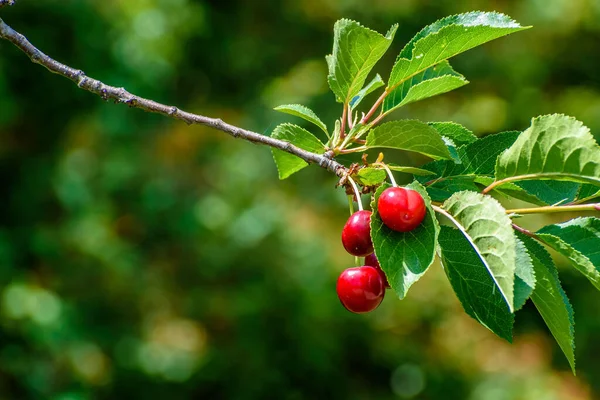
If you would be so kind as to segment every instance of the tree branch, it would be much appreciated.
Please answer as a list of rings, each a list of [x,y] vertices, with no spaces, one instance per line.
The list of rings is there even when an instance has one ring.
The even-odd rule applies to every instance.
[[[236,138],[240,138],[254,143],[266,145],[292,154],[307,162],[316,164],[341,177],[346,173],[347,169],[343,165],[332,159],[332,153],[328,152],[322,155],[304,150],[290,143],[237,127],[218,119],[195,114],[181,110],[174,106],[170,106],[137,96],[124,89],[107,85],[100,81],[86,76],[82,70],[76,70],[53,59],[42,52],[29,42],[26,37],[10,27],[0,17],[0,38],[8,40],[27,55],[32,62],[42,65],[51,72],[62,76],[76,83],[78,87],[100,96],[104,100],[110,100],[149,112],[156,113],[183,121],[188,124],[195,124],[204,125],[224,132]],[[0,0],[0,7],[14,4],[14,0]]]

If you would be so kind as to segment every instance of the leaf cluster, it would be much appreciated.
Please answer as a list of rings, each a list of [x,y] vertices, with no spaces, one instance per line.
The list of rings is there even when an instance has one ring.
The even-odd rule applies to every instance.
[[[376,255],[394,291],[401,300],[438,257],[453,289],[467,314],[504,339],[511,341],[515,314],[529,299],[536,306],[575,372],[573,309],[561,285],[556,267],[547,250],[552,249],[562,255],[600,290],[600,219],[593,217],[580,218],[529,232],[514,223],[520,215],[504,208],[504,200],[517,199],[529,203],[534,211],[559,211],[562,206],[582,205],[582,209],[600,210],[590,202],[600,195],[600,148],[587,128],[574,118],[558,114],[534,117],[530,127],[522,131],[503,132],[480,138],[464,127],[452,122],[424,122],[416,120],[395,120],[381,124],[381,120],[399,107],[456,89],[469,82],[452,68],[448,59],[469,49],[506,35],[527,29],[506,16],[498,13],[473,12],[444,18],[424,28],[399,53],[386,83],[378,73],[368,81],[372,69],[390,46],[396,30],[394,25],[384,36],[345,18],[335,23],[333,51],[327,58],[329,73],[327,79],[337,102],[342,103],[342,113],[331,132],[313,111],[301,105],[285,105],[275,109],[308,120],[326,135],[326,143],[298,125],[283,124],[274,129],[273,136],[319,154],[330,152],[334,155],[386,148],[420,153],[432,160],[424,165],[385,165],[381,155],[376,162],[351,171],[348,178],[363,186],[379,186],[373,195],[371,231]],[[375,206],[378,197],[389,185],[385,180],[392,170],[414,174],[415,180],[407,187],[422,193],[428,212],[423,224],[412,232],[393,232],[382,223]],[[272,150],[281,178],[285,178],[305,167],[305,161],[279,150]],[[383,92],[371,107],[360,115],[358,109],[368,95],[382,88]]]

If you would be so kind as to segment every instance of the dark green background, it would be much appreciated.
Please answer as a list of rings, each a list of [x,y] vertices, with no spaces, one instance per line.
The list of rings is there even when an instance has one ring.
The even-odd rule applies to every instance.
[[[346,198],[333,176],[314,166],[280,183],[269,150],[202,127],[192,126],[103,101],[33,64],[8,42],[0,42],[0,395],[0,399],[302,399],[588,399],[600,396],[600,317],[598,313],[600,294],[579,274],[561,264],[561,278],[575,308],[578,376],[573,378],[562,354],[530,303],[517,316],[514,345],[502,341],[463,313],[437,263],[401,303],[390,292],[379,310],[363,317],[343,310],[334,291],[337,275],[355,262],[343,250],[338,236],[347,216]],[[2,18],[48,54],[105,82],[166,103],[268,134],[278,122],[292,119],[271,110],[275,105],[300,102],[314,108],[330,126],[340,111],[326,85],[325,55],[332,49],[332,25],[338,18],[351,17],[383,33],[396,21],[401,25],[389,55],[377,68],[385,76],[402,45],[423,26],[449,14],[481,9],[502,11],[534,29],[504,38],[457,57],[452,65],[472,83],[452,93],[404,108],[394,115],[433,121],[456,120],[479,134],[527,127],[532,116],[556,112],[574,115],[598,134],[600,125],[600,2],[593,0],[439,1],[399,0],[194,1],[188,0],[18,0],[16,6],[0,10]],[[529,219],[533,228],[551,220]]]

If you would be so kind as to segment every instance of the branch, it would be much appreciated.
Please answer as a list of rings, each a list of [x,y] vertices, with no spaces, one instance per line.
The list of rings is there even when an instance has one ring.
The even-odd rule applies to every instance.
[[[506,214],[524,214],[547,213],[574,212],[593,211],[600,211],[600,203],[595,204],[574,205],[556,206],[547,206],[527,208],[506,210]]]
[[[53,59],[42,52],[29,42],[27,38],[10,27],[0,17],[0,38],[8,40],[27,55],[32,62],[42,65],[51,72],[62,76],[74,82],[80,88],[100,96],[104,100],[113,100],[117,103],[121,103],[149,112],[156,113],[183,121],[188,124],[195,124],[204,125],[224,132],[236,138],[240,138],[254,143],[266,145],[292,154],[307,162],[316,164],[341,177],[346,173],[347,168],[333,159],[332,153],[328,152],[323,155],[310,152],[295,146],[290,143],[237,127],[224,122],[220,119],[211,118],[181,110],[174,106],[170,106],[137,96],[124,89],[107,85],[100,81],[86,76],[82,70],[76,70]],[[14,4],[14,0],[0,0],[0,7]]]

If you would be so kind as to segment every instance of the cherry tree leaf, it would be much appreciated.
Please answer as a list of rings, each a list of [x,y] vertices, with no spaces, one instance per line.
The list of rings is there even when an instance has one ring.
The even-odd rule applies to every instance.
[[[368,75],[374,66],[389,48],[398,26],[394,24],[385,36],[365,27],[354,21],[346,19],[336,21],[334,28],[334,41],[332,54],[326,57],[329,71],[328,80],[331,89],[335,95],[338,102],[348,104],[362,89]]]
[[[329,136],[326,125],[322,122],[318,116],[310,109],[302,105],[296,104],[291,104],[289,105],[282,105],[274,108],[274,110],[278,111],[299,117],[307,121],[312,123],[318,127],[328,136]]]
[[[535,288],[536,280],[534,268],[532,259],[523,241],[517,236],[516,239],[516,258],[515,273],[514,296],[514,304],[515,310],[519,310],[523,307]]]
[[[438,64],[427,69],[411,77],[393,89],[385,99],[383,103],[382,112],[386,114],[394,110],[407,104],[448,92],[463,86],[469,83],[462,75],[453,70],[448,61],[443,61]]]
[[[600,188],[594,185],[586,184],[582,184],[584,185],[581,185],[580,189],[577,195],[577,199],[581,201],[588,201],[598,197],[600,197]]]
[[[319,154],[323,154],[325,150],[324,144],[310,132],[296,125],[285,123],[275,128],[271,136],[274,138],[289,142],[302,149]],[[278,149],[272,148],[272,153],[277,166],[280,179],[284,179],[307,166],[309,164],[298,157]]]
[[[360,90],[358,94],[353,97],[349,104],[351,109],[355,109],[362,101],[367,95],[371,93],[375,90],[385,85],[385,83],[378,73],[373,80],[368,83],[364,88]]]
[[[568,298],[561,285],[556,268],[550,255],[542,246],[533,239],[518,232],[517,237],[524,243],[531,258],[536,278],[536,285],[531,295],[532,301],[565,355],[575,374],[574,313]]]
[[[528,181],[516,182],[514,184],[522,189],[527,193],[535,197],[542,203],[546,205],[550,205],[560,203],[570,202],[575,199],[580,188],[581,184],[575,182],[547,180],[532,180]],[[498,186],[498,190],[503,191],[505,185]]]
[[[416,120],[400,120],[386,123],[376,127],[370,131],[367,137],[366,144],[366,148],[390,148],[411,151],[420,153],[436,159],[444,158],[449,160],[451,157],[447,147],[437,130],[423,122]]]
[[[572,181],[584,183],[589,183],[600,186],[600,148],[591,134],[588,128],[574,118],[558,114],[543,116],[533,119],[531,126],[519,136],[513,145],[504,152],[498,159],[496,165],[496,179],[510,181],[547,179]]]
[[[570,260],[574,267],[589,279],[596,288],[600,290],[600,219],[591,217],[573,219],[564,223],[545,226],[536,233],[538,237],[555,250]]]
[[[365,186],[374,186],[379,184],[385,181],[387,175],[384,170],[370,167],[361,168],[357,173],[356,177],[359,183]]]
[[[514,315],[506,306],[506,302],[492,277],[481,261],[480,255],[477,251],[460,231],[447,226],[442,225],[439,238],[444,269],[453,289],[467,314],[478,321],[500,337],[512,343],[512,330],[514,322]]]
[[[390,170],[405,173],[409,173],[418,176],[428,176],[433,174],[432,172],[424,169],[413,167],[394,165],[396,164],[387,164],[387,165]]]
[[[489,196],[470,191],[456,192],[444,203],[443,208],[455,226],[460,230],[476,252],[481,262],[485,267],[492,278],[497,289],[502,295],[510,311],[514,312],[514,282],[516,255],[516,242],[510,218],[506,215],[505,210],[498,201]]]
[[[424,28],[408,43],[400,53],[393,67],[388,84],[388,93],[412,77],[443,61],[463,52],[497,38],[526,29],[510,18],[505,15],[493,12],[471,12],[443,18]]]
[[[427,270],[434,261],[439,227],[437,220],[431,207],[431,202],[424,188],[417,182],[413,182],[405,187],[417,191],[423,196],[427,209],[427,213],[422,223],[412,231],[406,232],[399,232],[392,230],[385,225],[379,216],[376,205],[381,193],[391,185],[385,183],[379,187],[375,194],[372,206],[373,213],[371,217],[371,234],[376,255],[382,269],[385,273],[391,286],[402,300],[409,289]]]
[[[478,140],[477,136],[474,135],[472,131],[457,123],[453,122],[431,122],[427,124],[436,129],[442,136],[450,139],[455,145],[460,146],[472,143]]]
[[[418,177],[417,180],[427,186],[427,190],[435,201],[444,201],[454,193],[462,190],[480,191],[479,187],[474,184],[483,177],[489,176],[492,181],[496,158],[518,138],[519,132],[512,131],[490,135],[461,146],[456,149],[460,163],[450,160],[438,160],[425,164],[421,168],[432,171],[434,175],[425,177]],[[467,135],[460,137],[456,134],[453,138],[460,141],[469,140]],[[434,126],[440,134],[448,134],[449,130],[440,129],[440,126]]]

